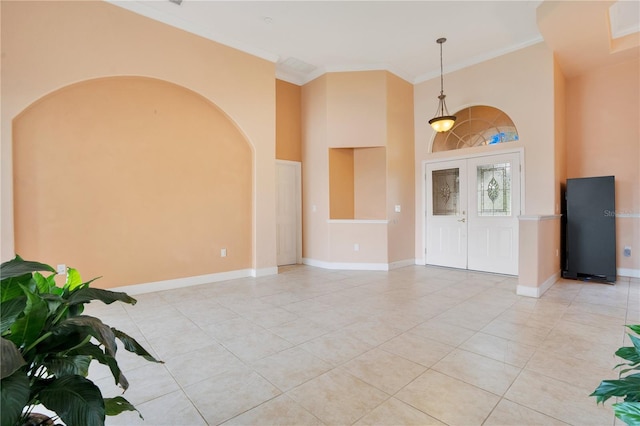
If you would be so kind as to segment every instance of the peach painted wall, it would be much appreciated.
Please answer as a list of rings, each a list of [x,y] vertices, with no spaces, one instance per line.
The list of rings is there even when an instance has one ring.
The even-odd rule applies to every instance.
[[[520,252],[519,263],[519,278],[518,293],[523,295],[539,297],[552,285],[559,276],[560,270],[557,251],[552,248],[560,246],[560,239],[561,223],[560,216],[554,215],[543,217],[527,217],[519,221],[519,247]]]
[[[566,184],[567,172],[567,153],[566,130],[566,80],[561,70],[557,60],[554,60],[554,113],[555,149],[555,176],[556,180],[555,189],[555,213],[560,215],[563,194],[563,190]]]
[[[251,268],[251,212],[252,156],[249,144],[227,116],[208,101],[192,91],[160,80],[138,77],[113,77],[86,81],[61,89],[39,100],[14,119],[14,197],[16,252],[28,259],[45,259],[52,264],[66,263],[78,269],[86,279],[102,276],[95,286],[110,287],[209,274],[213,271],[231,271]],[[228,257],[220,257],[221,248],[227,248]]]
[[[353,149],[354,157],[354,219],[386,219],[386,150],[382,147],[376,147],[374,148],[359,148]]]
[[[539,263],[540,265],[539,252],[537,249],[539,242],[539,223],[532,220],[519,220],[519,265],[518,269],[519,277],[519,285],[533,289],[539,287],[544,280],[540,272]]]
[[[524,169],[525,173],[524,214],[533,215],[554,215],[556,200],[554,108],[554,63],[553,54],[542,42],[535,45],[444,75],[448,109],[453,112],[472,105],[489,105],[504,111],[513,121],[518,131],[520,140],[509,144],[432,153],[430,149],[434,134],[428,123],[434,112],[440,87],[440,79],[436,78],[414,85],[415,111],[415,153],[416,217],[423,217],[424,180],[423,171],[423,161],[484,153],[498,153],[502,150],[524,147],[525,154]],[[424,229],[423,220],[416,220],[415,255],[417,259],[424,259],[423,237]]]
[[[387,263],[398,260],[413,260],[413,110],[413,86],[392,74],[385,71],[329,73],[306,84],[302,89],[303,155],[304,209],[304,248],[303,257],[319,261],[341,263]],[[327,222],[329,207],[327,151],[332,148],[350,148],[354,154],[354,222]],[[394,211],[395,203],[405,207],[404,213],[393,213],[393,227],[387,221],[389,213]],[[356,252],[352,247],[357,243],[361,249]],[[375,222],[357,222],[358,218]],[[375,238],[381,232],[382,239]]]
[[[415,192],[414,177],[415,171],[414,142],[414,123],[413,110],[414,106],[413,85],[391,73],[387,73],[387,137],[386,158],[387,162],[386,201],[386,217],[389,221],[388,230],[388,259],[389,263],[406,260],[414,262],[415,214]],[[400,206],[401,212],[394,211],[396,204]]]
[[[543,221],[541,228],[539,231],[540,239],[538,246],[540,263],[538,267],[540,276],[543,280],[548,280],[561,271],[559,249],[561,245],[561,217],[557,215],[555,218]]]
[[[330,219],[354,219],[355,215],[354,178],[354,150],[350,148],[331,148],[329,151],[329,159]]]
[[[327,104],[326,100],[328,75],[326,74],[302,86],[302,155],[304,167],[302,169],[303,193],[303,258],[325,260],[329,258],[328,238],[328,226],[327,221],[330,217],[329,206],[329,170],[327,138]]]
[[[301,87],[285,81],[280,80],[276,80],[276,159],[302,162],[301,143]]]
[[[635,274],[640,274],[640,120],[640,59],[592,70],[567,81],[567,174],[569,178],[614,175],[616,180],[616,211],[619,215],[616,219],[617,257],[617,266]],[[623,257],[623,246],[632,246],[632,257]]]
[[[366,71],[364,72],[340,72],[327,74],[327,142],[330,147],[369,147],[386,145],[386,71]]]
[[[330,252],[329,253],[329,261],[338,264],[342,263],[347,264],[378,264],[385,265],[388,263],[387,252],[387,224],[383,221],[376,222],[351,222],[347,223],[335,222],[330,223],[328,236]],[[357,252],[354,247],[354,243],[359,245]]]
[[[148,19],[105,2],[0,2],[2,10],[2,128],[1,132],[2,176],[2,260],[12,257],[14,251],[12,173],[12,120],[30,105],[47,94],[75,83],[107,76],[144,76],[168,81],[194,91],[221,109],[234,123],[250,144],[253,156],[252,207],[252,267],[257,274],[272,273],[275,269],[275,67],[273,63]],[[219,272],[212,266],[208,272]]]

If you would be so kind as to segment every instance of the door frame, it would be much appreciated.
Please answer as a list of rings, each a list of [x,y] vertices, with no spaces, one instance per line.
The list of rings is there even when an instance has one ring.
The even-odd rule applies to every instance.
[[[295,166],[296,192],[296,264],[302,264],[302,193],[301,170],[301,164],[303,163],[297,161],[283,160],[276,159],[276,168],[280,165]],[[276,183],[276,191],[279,191],[279,187],[277,187],[277,181]],[[276,244],[278,244],[278,239],[276,234]],[[276,203],[278,199],[276,195]],[[276,254],[277,252],[277,246],[276,248]]]
[[[427,243],[426,238],[427,232],[427,198],[426,194],[427,186],[427,165],[430,164],[450,161],[455,160],[466,160],[474,158],[487,157],[505,154],[518,154],[520,158],[520,210],[516,217],[521,216],[525,210],[525,187],[526,179],[525,156],[525,150],[523,146],[514,148],[497,150],[491,149],[490,152],[480,152],[472,154],[442,157],[422,161],[421,179],[422,193],[421,197],[422,201],[421,206],[422,230],[421,234],[422,250],[422,260],[419,265],[426,265],[426,255]]]

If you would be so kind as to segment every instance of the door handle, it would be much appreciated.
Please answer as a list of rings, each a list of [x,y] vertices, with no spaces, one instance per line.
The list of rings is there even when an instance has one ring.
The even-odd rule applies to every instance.
[[[462,223],[466,222],[466,219],[464,218],[460,219],[459,218],[458,222],[464,222]]]

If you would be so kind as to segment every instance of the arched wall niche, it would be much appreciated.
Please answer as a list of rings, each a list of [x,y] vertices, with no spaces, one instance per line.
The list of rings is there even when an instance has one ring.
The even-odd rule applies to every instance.
[[[452,129],[446,132],[438,133],[434,136],[431,152],[437,152],[484,146],[510,142],[519,140],[518,132],[511,118],[504,112],[497,108],[485,105],[474,105],[462,109],[454,114],[457,118],[455,124]]]
[[[158,79],[132,76],[94,79],[73,84],[46,95],[29,106],[13,120],[15,242],[16,252],[25,258],[42,259],[75,267],[87,278],[102,276],[95,286],[111,287],[181,278],[250,268],[252,264],[252,146],[230,118],[209,100],[184,87]],[[227,249],[228,257],[221,257],[221,248]]]

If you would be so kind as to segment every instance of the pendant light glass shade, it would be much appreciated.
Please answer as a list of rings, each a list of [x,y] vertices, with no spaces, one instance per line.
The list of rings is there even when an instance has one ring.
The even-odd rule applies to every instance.
[[[455,123],[456,117],[449,114],[445,101],[446,95],[444,95],[443,86],[443,76],[442,53],[442,45],[446,40],[446,38],[440,38],[436,41],[440,46],[441,85],[440,95],[438,97],[439,101],[436,116],[429,121],[429,123],[436,132],[445,132],[451,129]]]
[[[455,123],[456,116],[441,116],[433,119],[429,120],[429,123],[433,129],[437,132],[445,132],[451,129]]]
[[[438,98],[439,98],[439,104],[438,109],[436,113],[436,117],[432,118],[429,123],[433,129],[437,132],[445,132],[451,129],[455,123],[456,116],[450,115],[446,107],[445,99],[445,95],[441,94]]]

